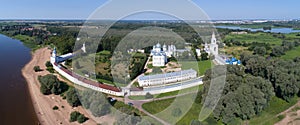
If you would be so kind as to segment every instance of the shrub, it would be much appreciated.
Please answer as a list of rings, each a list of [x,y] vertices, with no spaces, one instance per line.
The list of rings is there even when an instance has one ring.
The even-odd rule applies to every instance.
[[[38,66],[34,66],[33,70],[36,72],[42,71],[41,70],[39,66]]]
[[[83,123],[89,119],[82,114],[80,114],[77,118],[77,122],[79,123]]]
[[[72,122],[77,121],[77,119],[80,114],[78,111],[74,111],[70,114],[70,118],[69,121]]]
[[[149,99],[153,98],[153,95],[148,92],[147,92],[145,96],[146,99]]]
[[[51,109],[56,110],[60,109],[59,108],[58,106],[55,106]]]
[[[47,61],[45,64],[46,67],[52,67],[52,65],[50,61]]]
[[[79,123],[83,123],[88,120],[88,118],[84,116],[84,115],[77,111],[73,111],[70,115],[70,117],[69,121],[72,122],[77,121]]]

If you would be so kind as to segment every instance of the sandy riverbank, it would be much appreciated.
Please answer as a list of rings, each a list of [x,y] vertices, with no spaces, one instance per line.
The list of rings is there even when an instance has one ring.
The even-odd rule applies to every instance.
[[[36,113],[39,120],[42,125],[56,125],[61,124],[65,125],[68,124],[75,125],[80,123],[74,122],[70,123],[69,121],[69,117],[71,112],[76,110],[82,113],[86,116],[89,117],[88,113],[81,107],[78,107],[74,108],[69,105],[66,100],[64,100],[58,95],[50,95],[46,96],[40,93],[40,89],[39,84],[37,77],[40,75],[45,75],[50,73],[44,69],[46,69],[45,63],[48,61],[52,51],[46,48],[41,48],[32,53],[32,60],[22,69],[22,73],[27,82],[27,83]],[[40,68],[44,70],[40,72],[34,72],[33,69],[34,66],[40,66]],[[91,119],[84,123],[84,124],[89,125],[93,125],[97,123]],[[59,106],[59,110],[55,110],[51,109],[55,106]]]

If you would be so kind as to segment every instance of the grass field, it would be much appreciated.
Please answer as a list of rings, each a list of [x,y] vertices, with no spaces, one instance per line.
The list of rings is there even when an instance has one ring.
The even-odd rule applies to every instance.
[[[211,68],[212,67],[212,63],[211,60],[206,60],[204,61],[198,61],[198,65],[197,66],[197,62],[190,61],[178,62],[182,65],[182,69],[184,70],[189,69],[193,69],[197,71],[199,76],[204,75],[204,74],[206,70]]]
[[[112,106],[115,108],[120,111],[121,107],[123,109],[129,110],[127,111],[133,112],[141,116],[145,116],[147,114],[145,114],[142,112],[141,112],[137,109],[132,106],[131,106],[119,101],[118,101]]]
[[[300,56],[300,47],[297,47],[291,50],[286,52],[285,55],[281,56],[282,59],[286,59],[286,60],[290,59],[294,59],[296,57]]]
[[[300,39],[300,33],[288,33],[290,34],[285,34],[285,39],[291,40]]]
[[[199,87],[198,90],[198,91],[203,89],[203,85],[201,85],[199,86],[190,88],[183,89],[180,91],[174,91],[160,94],[156,94],[155,93],[154,98],[160,98],[170,96],[174,96],[178,94],[188,93],[192,92],[196,92],[197,91],[197,87]],[[145,96],[129,96],[129,99],[136,100],[142,100],[146,99]]]
[[[230,40],[243,42],[250,43],[254,42],[263,43],[268,43],[272,45],[280,45],[282,41],[281,39],[275,37],[274,38],[272,34],[268,33],[263,33],[259,32],[261,33],[253,33],[243,34],[235,35],[237,34],[232,34],[226,35],[225,39],[223,40],[227,41],[231,41]]]
[[[255,118],[250,119],[249,123],[252,125],[272,125],[277,122],[281,120],[282,119],[281,117],[277,117],[277,114],[284,111],[290,107],[297,103],[298,100],[297,97],[293,98],[289,103],[279,98],[275,97],[273,97],[270,102],[270,104],[260,115],[253,117]]]
[[[224,52],[227,54],[229,54],[235,57],[239,57],[242,52],[248,51],[248,49],[247,51],[248,47],[238,46],[233,46],[229,47],[225,47],[224,49]]]
[[[144,109],[150,113],[153,114],[159,113],[160,112],[167,108],[174,100],[176,98],[169,98],[171,99],[160,100],[147,103],[146,103],[142,105],[143,109]]]
[[[39,46],[35,43],[34,44],[35,41],[35,39],[36,38],[32,37],[25,35],[19,35],[21,34],[13,36],[13,38],[21,41],[25,44],[24,45],[30,48],[34,51],[34,50],[38,49]]]

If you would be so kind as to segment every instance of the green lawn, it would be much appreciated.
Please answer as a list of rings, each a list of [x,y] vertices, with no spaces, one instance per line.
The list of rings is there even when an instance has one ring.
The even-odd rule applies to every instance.
[[[243,42],[250,43],[254,42],[263,43],[268,43],[272,45],[281,45],[282,40],[278,38],[274,37],[273,36],[272,34],[268,33],[249,33],[247,34],[238,34],[240,35],[232,34],[226,35],[225,39],[223,40],[227,41],[231,41],[230,40]]]
[[[139,115],[139,116],[143,116],[147,115],[145,114],[142,112],[141,112],[137,109],[132,106],[131,106],[120,101],[117,101],[113,106],[114,108],[120,111],[120,109],[125,109],[129,112],[133,112]]]
[[[142,100],[146,99],[144,95],[140,96],[128,96],[129,99],[134,100]]]
[[[198,65],[197,66],[197,62],[193,61],[186,61],[180,62],[178,63],[182,64],[182,69],[184,70],[189,69],[193,69],[197,71],[199,76],[203,75],[204,75],[204,74],[206,70],[211,68],[212,67],[212,63],[211,60],[207,60],[203,61],[198,61]]]
[[[195,91],[195,92],[197,91],[197,87],[199,87],[198,90],[198,91],[203,89],[203,85],[198,86],[184,89],[183,89],[180,91],[174,91],[165,93],[157,94],[154,95],[154,98],[159,98],[171,96],[176,96],[174,95],[180,94],[187,93]],[[129,99],[136,100],[142,100],[146,99],[145,96],[129,96]]]
[[[248,122],[252,125],[272,125],[277,122],[281,120],[282,118],[276,116],[281,112],[284,111],[290,107],[297,103],[298,99],[297,97],[293,98],[289,103],[277,97],[273,97],[270,102],[270,104],[260,115],[253,117],[255,118],[250,119],[250,122]]]
[[[149,113],[154,114],[158,113],[162,111],[168,107],[169,107],[172,102],[173,102],[175,98],[169,98],[171,99],[160,100],[147,103],[143,104],[142,107],[144,109],[149,112]]]
[[[298,47],[297,47],[291,50],[286,52],[285,55],[281,56],[282,59],[286,59],[286,60],[290,59],[294,59],[296,57],[300,56],[300,46]]]
[[[177,123],[175,124],[182,125],[190,125],[190,122],[195,119],[196,120],[198,120],[200,111],[201,111],[202,105],[198,103],[194,103],[190,110],[186,113],[184,117]]]

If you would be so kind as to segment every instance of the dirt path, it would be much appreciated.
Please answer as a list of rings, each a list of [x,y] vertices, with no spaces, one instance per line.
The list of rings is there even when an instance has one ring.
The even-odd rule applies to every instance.
[[[70,113],[73,111],[78,111],[82,113],[86,116],[89,117],[88,113],[81,107],[78,107],[74,108],[69,105],[66,100],[64,100],[58,95],[51,95],[47,96],[40,94],[39,83],[37,79],[38,75],[42,75],[50,74],[45,70],[46,68],[45,64],[49,59],[51,50],[50,50],[46,48],[42,48],[35,51],[32,55],[32,60],[22,69],[22,73],[25,78],[27,82],[27,83],[36,113],[41,124],[44,125],[60,125],[58,124],[69,125],[67,124],[75,125],[80,124],[76,122],[70,123],[69,120]],[[40,72],[34,72],[33,69],[34,66],[40,66],[40,68],[44,70]],[[97,123],[91,119],[86,122],[83,124],[90,125],[94,125]],[[54,111],[52,108],[55,106],[59,106],[59,110]]]
[[[277,115],[277,116],[282,115],[286,116],[285,117],[285,118],[275,124],[276,125],[299,125],[300,123],[300,102],[299,100],[296,104],[284,111]]]

